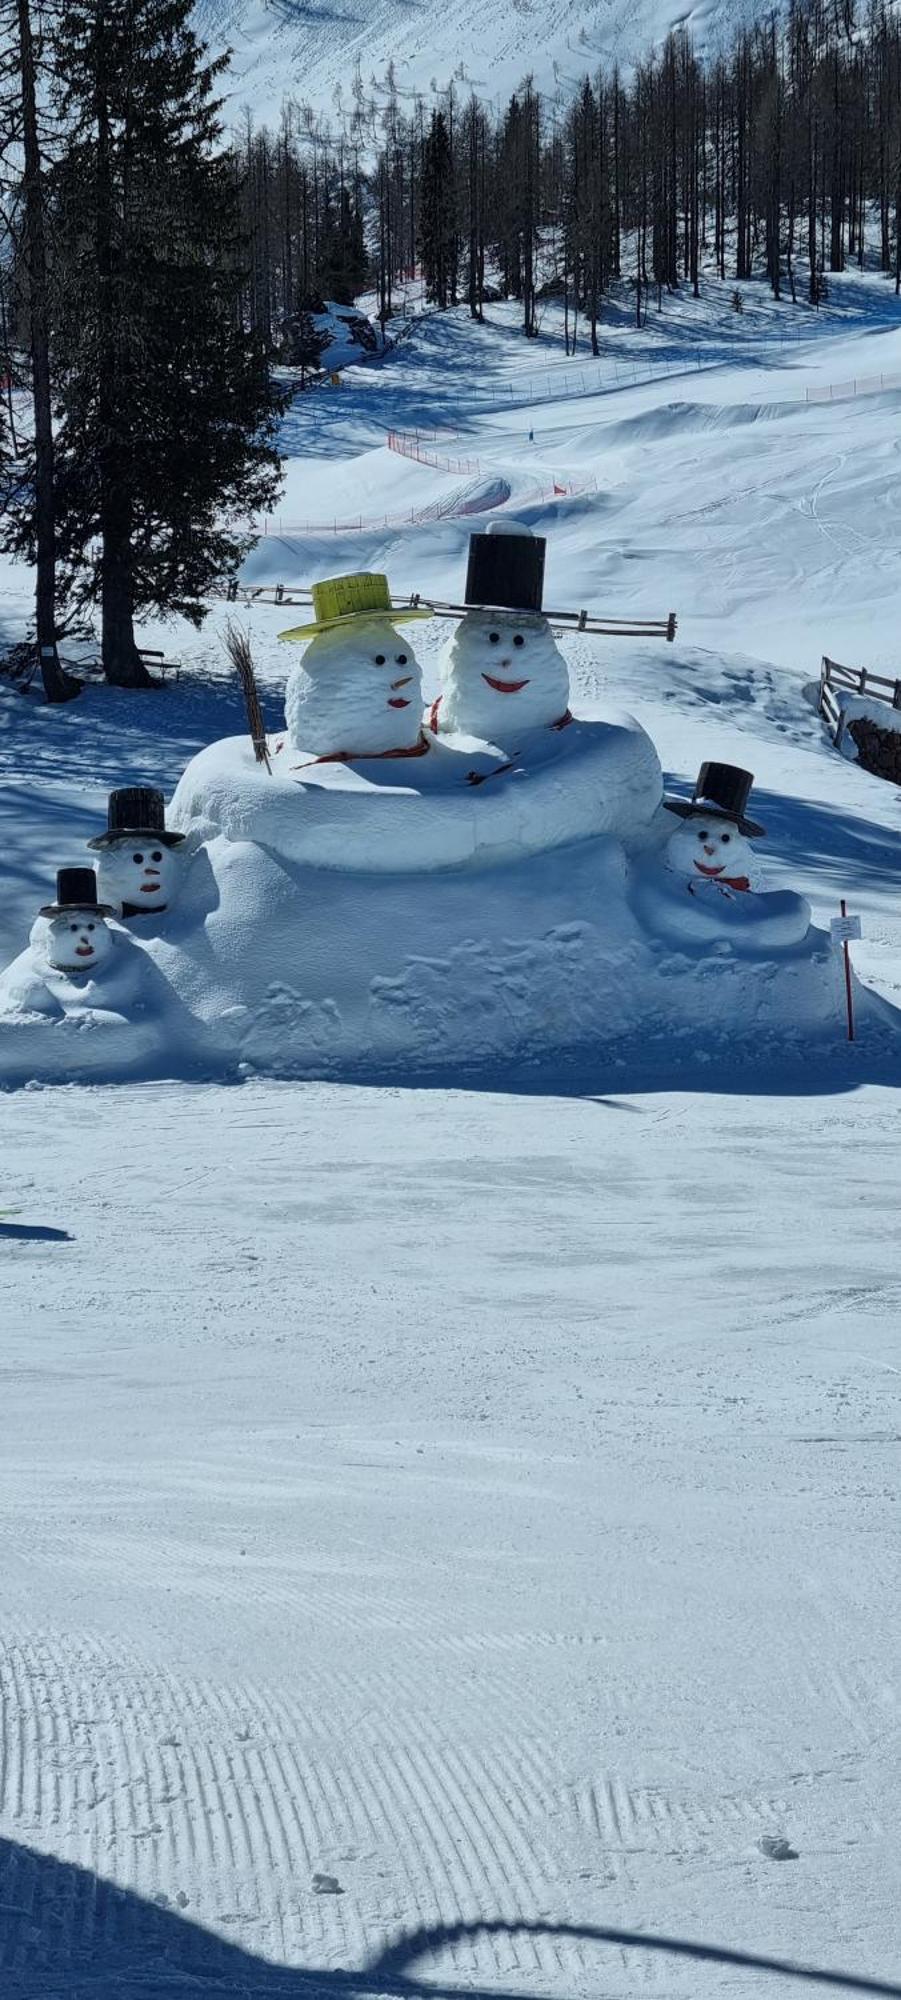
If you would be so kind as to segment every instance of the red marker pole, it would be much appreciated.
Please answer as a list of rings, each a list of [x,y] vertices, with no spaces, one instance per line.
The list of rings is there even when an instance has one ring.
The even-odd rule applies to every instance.
[[[849,945],[849,941],[846,937],[843,942],[843,946],[848,1022],[848,1041],[853,1043],[855,1036],[853,1006],[853,994]],[[842,897],[840,906],[843,919],[847,915],[846,904],[846,899]]]

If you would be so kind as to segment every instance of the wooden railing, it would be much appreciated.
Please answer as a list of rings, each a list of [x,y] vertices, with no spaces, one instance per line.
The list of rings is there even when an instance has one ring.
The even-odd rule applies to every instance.
[[[673,644],[677,629],[677,616],[672,610],[664,619],[617,619],[583,609],[558,611],[548,609],[541,614],[562,634],[568,631],[583,632],[619,637],[656,637]],[[303,587],[279,583],[272,585],[254,585],[233,579],[213,586],[208,594],[210,598],[224,597],[230,602],[239,602],[248,607],[254,604],[281,606],[312,606],[312,591]],[[461,619],[473,606],[422,598],[417,592],[405,597],[392,592],[391,603],[394,609],[422,609],[439,618]]]
[[[870,695],[896,710],[901,710],[901,679],[893,679],[862,668],[848,667],[823,655],[821,666],[818,706],[836,745],[840,745],[846,720],[836,689]]]

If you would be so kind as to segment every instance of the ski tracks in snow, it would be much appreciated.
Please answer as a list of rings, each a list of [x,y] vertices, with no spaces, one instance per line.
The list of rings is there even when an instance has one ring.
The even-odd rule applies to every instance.
[[[787,1824],[810,1839],[817,1783],[856,1785],[868,1758],[884,1759],[889,1743],[872,1739],[875,1688],[862,1673],[850,1681],[827,1659],[810,1661],[801,1676],[812,1714],[831,1709],[849,1747],[828,1766],[787,1771],[781,1781],[719,1794],[696,1780],[679,1786],[637,1785],[615,1770],[570,1776],[585,1754],[538,1725],[529,1699],[519,1704],[515,1658],[481,1678],[478,1645],[448,1660],[440,1703],[424,1707],[417,1673],[311,1678],[300,1662],[295,1691],[188,1681],[99,1642],[31,1637],[9,1643],[0,1664],[3,1758],[0,1767],[0,1824],[8,1837],[80,1864],[280,1963],[346,1967],[357,1964],[398,1929],[484,1915],[643,1924],[650,1904],[671,1913],[698,1902],[698,1882],[760,1870],[751,1857],[761,1837]],[[584,1985],[592,1970],[592,1947],[548,1937],[489,1937],[460,1944],[449,1956],[457,1974]],[[610,1992],[649,1986],[682,1991],[681,1975],[665,1962],[624,1951]],[[548,1657],[598,1652],[591,1635],[534,1635]],[[615,1738],[628,1721],[627,1708],[612,1712],[598,1681],[594,1733]],[[324,1898],[311,1892],[312,1877],[322,1869],[337,1876],[344,1894]],[[79,1925],[78,1950],[90,1949],[83,1909],[59,1916]],[[886,1837],[879,1814],[868,1824],[873,1840]],[[99,1901],[95,1920],[106,1921],[110,1907]]]

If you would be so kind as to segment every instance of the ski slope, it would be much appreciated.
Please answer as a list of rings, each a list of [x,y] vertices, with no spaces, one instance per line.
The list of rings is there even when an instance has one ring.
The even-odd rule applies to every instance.
[[[840,1017],[832,1059],[712,1068],[702,1040],[653,1080],[613,1066],[497,1079],[483,1091],[276,1084],[27,1089],[2,1097],[0,1575],[0,1977],[5,2000],[170,2000],[181,1991],[317,2000],[405,1927],[484,1916],[610,1925],[897,1978],[899,1276],[894,1224],[901,1198],[897,1076],[844,1043]],[[824,922],[845,894],[865,924],[854,962],[887,999],[901,994],[898,794],[835,755],[806,696],[823,651],[897,672],[899,389],[867,386],[901,372],[901,319],[888,286],[848,278],[824,320],[782,344],[786,320],[754,292],[738,335],[713,297],[671,307],[640,344],[643,383],[620,385],[636,351],[613,311],[599,363],[558,352],[552,316],[527,346],[501,308],[485,330],[432,319],[390,360],[296,403],[286,420],[286,519],[338,520],[351,496],[382,519],[430,503],[455,477],[388,452],[388,429],[450,429],[548,541],[548,602],[681,618],[675,646],[565,639],[580,702],[632,707],[680,782],[711,756],[751,767],[770,881],[803,890]],[[221,650],[222,605],[201,632],[145,630],[187,663],[181,681],[151,699],[95,688],[58,713],[0,690],[6,956],[13,954],[57,862],[78,861],[115,782],[174,782],[196,748],[243,725]],[[611,2000],[698,2000],[778,1989],[764,1976],[549,1935],[464,1941],[426,1968],[448,1988]],[[471,523],[444,518],[366,531],[262,538],[246,567],[247,585],[384,566],[397,590],[459,591]],[[279,611],[246,607],[268,721],[278,723],[286,666]],[[596,478],[595,494],[530,505],[531,482],[566,469]],[[22,631],[30,578],[7,563],[0,574],[0,627]],[[443,634],[423,626],[422,654],[431,672]],[[768,1837],[785,1837],[797,1859],[770,1859]]]
[[[452,0],[441,6],[434,0],[344,0],[315,0],[195,0],[196,27],[214,48],[228,47],[233,52],[229,93],[237,111],[249,103],[261,121],[276,123],[282,102],[290,96],[334,113],[339,103],[351,111],[353,69],[357,63],[366,94],[386,102],[385,76],[393,63],[398,98],[445,89],[453,77],[464,92],[473,89],[484,100],[505,99],[529,72],[544,91],[566,90],[600,65],[631,65],[678,25],[688,28],[699,51],[715,48],[720,38],[759,13],[752,0],[699,0],[687,7],[678,0],[561,0],[550,10],[535,0]]]

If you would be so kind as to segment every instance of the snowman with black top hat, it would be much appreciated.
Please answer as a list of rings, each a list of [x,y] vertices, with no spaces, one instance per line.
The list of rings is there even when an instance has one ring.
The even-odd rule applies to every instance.
[[[166,830],[164,793],[152,787],[128,787],[115,790],[108,797],[108,829],[87,844],[99,854],[98,872],[100,896],[124,919],[163,913],[177,898],[183,864],[176,852],[186,836]]]
[[[427,720],[432,731],[441,735],[459,734],[477,738],[510,751],[515,751],[524,732],[547,727],[561,728],[569,722],[569,673],[542,608],[546,542],[519,523],[504,521],[470,537],[464,613],[440,665],[442,691]]]
[[[122,946],[129,942],[109,929],[107,919],[115,914],[111,906],[99,900],[96,874],[92,867],[69,867],[58,870],[56,900],[41,907],[31,931],[28,945],[0,977],[0,1014],[41,1014],[59,1017],[69,1012],[115,1008],[132,995],[137,983],[128,975],[123,983]]]
[[[665,868],[683,879],[690,893],[716,893],[730,900],[737,894],[748,892],[757,885],[758,861],[748,840],[764,836],[765,829],[745,814],[754,775],[741,768],[717,762],[703,762],[690,800],[664,799],[664,807],[683,822],[667,841],[663,856]]]

